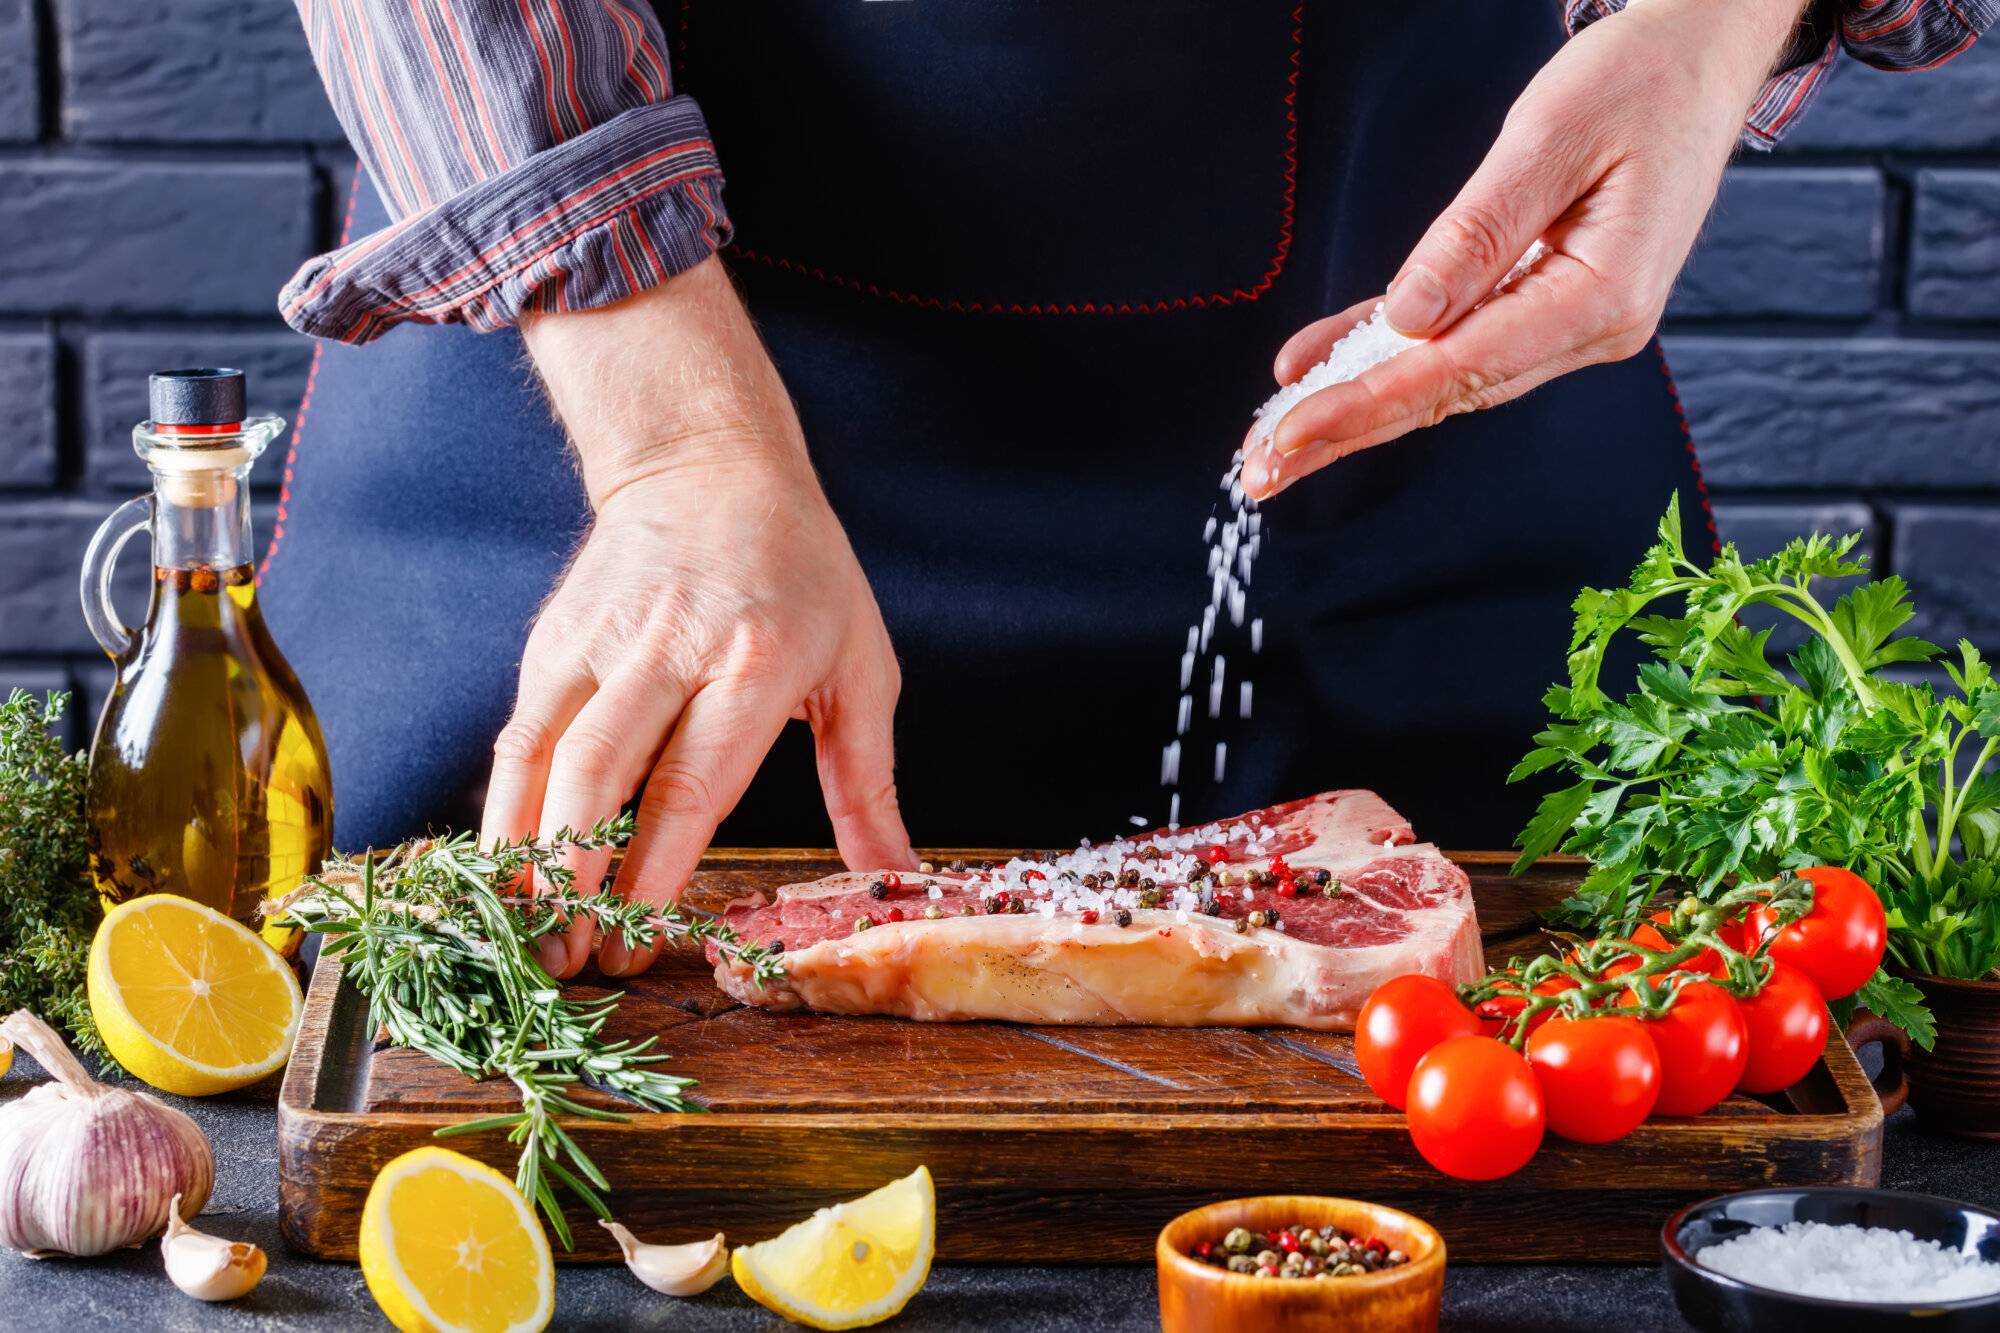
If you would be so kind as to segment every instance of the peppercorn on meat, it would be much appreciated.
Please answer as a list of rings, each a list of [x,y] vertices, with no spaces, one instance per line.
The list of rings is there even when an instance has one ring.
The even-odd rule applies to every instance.
[[[786,976],[762,989],[741,966],[716,958],[718,984],[740,1001],[773,1009],[896,1015],[927,1021],[986,1019],[1039,1023],[1163,1025],[1288,1025],[1329,1030],[1349,1030],[1364,999],[1384,979],[1415,971],[1462,983],[1479,974],[1481,955],[1469,880],[1433,846],[1417,842],[1407,822],[1371,791],[1331,791],[1198,828],[1169,830],[992,866],[935,865],[920,873],[845,873],[731,903],[725,918],[744,940],[782,948]]]

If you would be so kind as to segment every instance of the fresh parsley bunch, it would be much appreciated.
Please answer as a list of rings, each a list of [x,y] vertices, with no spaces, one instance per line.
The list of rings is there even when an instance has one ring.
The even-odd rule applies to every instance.
[[[70,701],[65,693],[53,693],[40,700],[17,688],[0,707],[0,1014],[24,1007],[69,1034],[78,1048],[107,1060],[90,1015],[85,990],[89,942],[102,911],[90,872],[85,805],[87,758],[83,752],[69,753],[54,732]]]
[[[1771,879],[1786,869],[1823,864],[1849,867],[1874,885],[1889,911],[1891,957],[1910,970],[1958,977],[1984,977],[2000,966],[2000,775],[1989,770],[2000,745],[2000,684],[1970,642],[1944,667],[1953,689],[1942,694],[1910,670],[1944,655],[1933,643],[1897,633],[1913,615],[1906,583],[1894,575],[1857,585],[1828,605],[1815,592],[1820,580],[1864,577],[1868,562],[1853,555],[1860,535],[1802,537],[1767,559],[1746,564],[1729,545],[1705,568],[1687,558],[1677,502],[1625,588],[1584,590],[1576,600],[1568,679],[1544,696],[1553,718],[1509,780],[1558,769],[1576,780],[1546,796],[1521,836],[1517,872],[1556,849],[1588,856],[1592,869],[1563,912],[1572,924],[1600,931],[1631,925],[1658,893],[1671,889],[1714,898],[1733,880]],[[1933,1028],[1914,986],[1879,972],[1856,998],[1930,1044]],[[1651,650],[1631,694],[1613,700],[1600,685],[1608,650],[1627,631]],[[1752,607],[1771,608],[1811,631],[1804,644],[1778,665],[1767,655],[1772,631],[1747,629],[1738,618]]]

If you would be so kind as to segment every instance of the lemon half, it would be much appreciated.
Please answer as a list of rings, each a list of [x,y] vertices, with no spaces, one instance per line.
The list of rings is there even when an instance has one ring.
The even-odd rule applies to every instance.
[[[771,1240],[734,1250],[731,1271],[738,1285],[760,1304],[790,1319],[820,1329],[850,1329],[880,1322],[899,1313],[926,1281],[935,1248],[935,1191],[928,1169],[920,1166],[916,1171],[861,1198],[821,1210]]]
[[[359,1240],[360,1263],[369,1290],[390,1322],[404,1333],[536,1333],[549,1323],[554,1309],[554,1272],[551,1252],[542,1228],[513,1182],[488,1166],[446,1149],[425,1145],[394,1159],[379,1171],[364,1205]]]
[[[108,1050],[128,1071],[156,1088],[183,1095],[208,1095],[246,1086],[281,1068],[289,1057],[302,1013],[302,994],[289,965],[251,930],[209,907],[171,894],[153,894],[113,907],[97,928],[88,958],[87,993],[93,1018]]]

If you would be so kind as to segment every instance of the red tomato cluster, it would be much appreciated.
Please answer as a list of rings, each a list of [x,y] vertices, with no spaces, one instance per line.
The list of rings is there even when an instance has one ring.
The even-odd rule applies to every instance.
[[[1723,938],[1746,953],[1765,944],[1774,966],[1759,993],[1742,1001],[1712,980],[1682,980],[1673,1005],[1658,1017],[1604,1013],[1581,1019],[1547,1010],[1532,1019],[1523,1054],[1499,1036],[1524,1006],[1518,997],[1501,996],[1470,1010],[1444,981],[1418,974],[1397,977],[1377,988],[1360,1011],[1354,1038],[1358,1069],[1377,1096],[1405,1112],[1412,1141],[1428,1162],[1447,1175],[1470,1180],[1492,1180],[1517,1170],[1535,1156],[1545,1132],[1588,1144],[1623,1138],[1651,1115],[1702,1115],[1735,1091],[1766,1093],[1790,1087],[1816,1064],[1831,1032],[1826,1000],[1849,996],[1873,975],[1883,956],[1887,927],[1880,901],[1865,881],[1843,869],[1817,868],[1799,873],[1814,885],[1814,905],[1806,915],[1784,925],[1773,908],[1756,907]],[[1633,942],[1661,952],[1674,947],[1661,930],[1671,916],[1663,911],[1633,932]],[[1712,948],[1676,970],[1723,979],[1728,970]],[[1542,994],[1557,994],[1577,983],[1559,976],[1535,987]],[[1640,965],[1636,959],[1603,972],[1615,977]]]

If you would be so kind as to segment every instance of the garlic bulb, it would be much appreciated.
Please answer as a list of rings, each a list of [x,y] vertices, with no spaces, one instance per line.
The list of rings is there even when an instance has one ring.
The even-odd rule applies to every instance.
[[[183,1293],[203,1301],[226,1301],[242,1297],[255,1287],[267,1269],[267,1256],[258,1246],[245,1242],[232,1242],[195,1230],[180,1219],[180,1197],[176,1195],[170,1207],[166,1231],[161,1240],[161,1251],[168,1276]]]
[[[147,1094],[95,1082],[53,1029],[23,1009],[0,1021],[0,1038],[9,1038],[54,1077],[0,1108],[0,1244],[34,1257],[96,1255],[149,1240],[166,1226],[171,1200],[183,1196],[188,1214],[196,1214],[205,1203],[214,1183],[214,1159],[208,1140],[190,1117]]]
[[[628,1267],[645,1285],[663,1294],[679,1297],[698,1295],[713,1286],[729,1268],[729,1258],[723,1233],[719,1232],[710,1240],[677,1245],[651,1245],[640,1242],[627,1228],[613,1221],[600,1220],[600,1224],[612,1233],[621,1247]]]

